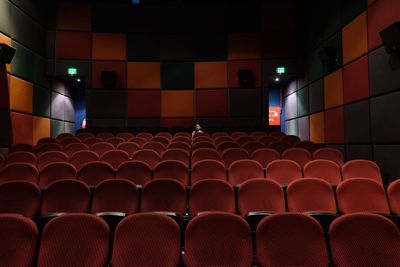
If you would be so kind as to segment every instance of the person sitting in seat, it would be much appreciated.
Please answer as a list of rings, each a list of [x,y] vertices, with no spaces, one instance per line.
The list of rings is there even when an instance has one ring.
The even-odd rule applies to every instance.
[[[196,134],[200,133],[203,133],[202,128],[199,124],[196,124],[195,127],[195,129],[192,133],[192,139]]]

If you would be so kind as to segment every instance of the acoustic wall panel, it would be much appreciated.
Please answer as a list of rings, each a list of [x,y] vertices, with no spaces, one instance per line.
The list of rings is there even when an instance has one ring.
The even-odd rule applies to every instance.
[[[3,71],[0,71],[0,108],[5,109],[9,109],[10,104],[9,91],[9,79],[7,73]]]
[[[65,122],[65,133],[71,133],[75,134],[75,124],[73,123]]]
[[[344,143],[345,138],[344,127],[344,111],[343,107],[339,107],[337,108],[325,111],[325,142],[328,143]]]
[[[367,5],[367,0],[354,0],[350,1],[343,1],[342,4],[342,25],[346,24],[353,19],[364,10],[366,9]]]
[[[64,120],[67,121],[71,122],[75,121],[75,113],[74,104],[72,99],[68,97],[65,97],[64,100]],[[113,100],[114,102],[114,99]]]
[[[194,64],[191,62],[184,62],[182,63],[161,63],[161,83],[162,89],[173,89],[171,90],[180,89],[194,89]]]
[[[34,54],[29,50],[23,46],[13,40],[12,43],[12,47],[16,49],[16,50],[11,66],[11,73],[30,81],[34,80]]]
[[[131,127],[142,128],[142,127],[147,128],[156,128],[160,126],[161,124],[160,118],[148,118],[144,119],[128,119],[127,123],[127,127]],[[159,105],[159,110],[161,106],[162,105]],[[161,91],[160,93],[160,98],[161,96]]]
[[[51,105],[51,116],[53,119],[64,120],[64,100],[65,96],[61,94],[55,93],[57,92],[52,92]]]
[[[86,96],[87,116],[97,118],[111,118],[126,117],[127,111],[127,91],[90,90],[86,90]]]
[[[347,145],[346,148],[346,161],[348,161],[356,159],[360,159],[373,160],[373,154],[372,156],[373,150],[371,145]]]
[[[8,45],[11,46],[12,42],[11,43],[11,38],[5,35],[0,32],[0,43],[3,43]],[[11,72],[11,66],[10,64],[6,64],[6,69],[4,69],[8,72]],[[3,71],[3,66],[1,66],[1,71]],[[1,0],[0,2],[1,4]]]
[[[343,62],[348,63],[353,60],[363,55],[368,51],[367,32],[367,16],[365,11],[363,13],[343,28],[342,32],[343,38]]]
[[[227,116],[229,115],[228,104],[228,90],[200,90],[196,92],[196,117],[210,117]]]
[[[211,34],[199,33],[194,36],[194,55],[196,61],[216,61],[220,60],[221,61],[226,60],[228,56],[228,39],[226,34],[221,33],[215,34]]]
[[[272,31],[264,32],[262,36],[263,49],[262,50],[263,54],[263,58],[291,58],[297,56],[297,39],[296,32],[292,30],[281,31]]]
[[[121,119],[111,118],[109,119],[90,119],[89,122],[89,127],[108,128],[125,128],[127,123],[125,119]]]
[[[326,42],[323,46],[323,48],[332,49],[334,49],[335,55],[334,61],[327,64],[324,64],[324,73],[325,75],[330,73],[342,67],[343,62],[342,35],[340,31],[339,32],[329,39]]]
[[[31,50],[36,51],[38,47],[33,43],[35,31],[34,33],[34,25],[36,22],[15,5],[12,5],[11,10],[12,21],[11,26],[11,31],[10,35],[16,40],[23,45]]]
[[[298,121],[297,119],[294,119],[286,121],[286,133],[289,135],[294,135],[298,136]]]
[[[11,75],[9,77],[9,87],[10,105],[10,109],[15,111],[19,111],[27,113],[32,113],[33,109],[33,84],[26,81]]]
[[[60,134],[65,132],[65,125],[63,121],[55,120],[52,119],[51,122],[51,137],[54,138],[58,136]]]
[[[35,85],[33,87],[33,114],[40,116],[49,117],[50,117],[51,105],[51,93],[48,89]]]
[[[309,88],[307,87],[303,89],[302,89],[297,92],[297,115],[299,116],[303,116],[309,114]]]
[[[307,116],[303,117],[300,117],[298,120],[299,135],[298,135],[301,140],[309,140],[310,138],[310,132],[309,121],[309,117]]]
[[[162,117],[192,117],[194,114],[194,94],[192,90],[178,91],[168,91],[162,91],[162,105],[161,103],[162,111]]]
[[[398,163],[398,159],[400,156],[400,146],[398,145],[375,145],[374,148],[374,160],[379,166],[383,175],[387,177],[388,176],[398,178],[396,177],[400,177],[400,166]]]
[[[130,2],[125,5],[111,5],[106,2],[99,2],[97,1],[92,4],[92,31],[97,32],[115,32],[113,31],[122,32],[127,32],[129,24],[128,23],[128,18],[130,14],[132,6]],[[109,19],[103,19],[107,17]]]
[[[126,60],[126,34],[108,33],[92,33],[92,59],[99,60]]]
[[[68,30],[91,31],[91,5],[88,3],[71,3],[63,2],[61,3],[57,3],[56,16],[56,28],[59,30]]]
[[[343,104],[343,80],[342,69],[341,69],[329,75],[324,77],[324,88],[325,104],[325,108],[329,108],[341,105]]]
[[[324,112],[314,114],[310,115],[310,141],[312,141],[316,143],[325,143],[325,119]]]
[[[261,37],[260,33],[233,33],[229,35],[229,51],[228,60],[240,60],[257,59],[261,58]]]
[[[228,63],[228,84],[229,88],[240,88],[238,72],[240,70],[249,69],[253,72],[255,80],[255,86],[260,88],[262,84],[261,79],[261,61],[250,60],[248,61],[232,61]]]
[[[323,77],[323,65],[320,58],[318,54],[318,52],[317,50],[310,54],[310,55],[307,62],[307,68],[309,80],[311,82],[313,82]]]
[[[11,112],[12,137],[12,143],[15,144],[20,143],[33,144],[33,116],[15,112]]]
[[[109,61],[92,61],[92,88],[104,88],[103,84],[102,83],[102,72],[105,71],[110,72],[114,72],[118,75],[116,88],[121,89],[119,88],[123,89],[127,87],[127,65],[125,62]]]
[[[297,117],[298,116],[297,111],[297,93],[294,93],[290,95],[284,100],[285,118],[287,120],[292,119]]]
[[[161,115],[161,91],[145,90],[147,91],[128,91],[128,108],[127,106],[128,114],[127,112],[129,118],[141,117],[145,118],[150,117],[155,117],[159,118]]]
[[[0,31],[8,35],[11,33],[11,3],[7,0],[0,0]]]
[[[92,41],[90,32],[84,32],[62,31],[56,31],[55,50],[55,57],[59,59],[77,59],[86,60],[91,58]]]
[[[229,91],[229,103],[230,115],[233,116],[246,117],[250,117],[255,116],[253,117],[261,116],[262,112],[262,93],[261,89],[234,89]]]
[[[167,35],[163,35],[161,41],[161,48],[160,55],[162,61],[191,61],[193,58],[193,37],[190,35],[185,35],[169,34]]]
[[[47,118],[33,116],[33,144],[37,144],[37,141],[44,137],[50,137],[51,131],[51,120]]]
[[[195,89],[214,88],[227,88],[227,62],[199,62],[195,63]]]
[[[163,118],[161,121],[161,127],[169,127],[167,128],[176,127],[192,127],[195,123],[194,118]]]
[[[370,132],[370,108],[369,101],[365,100],[367,101],[358,102],[350,105],[346,105],[345,108],[344,119],[345,117],[345,139],[346,143],[367,143],[371,141]]]
[[[309,91],[309,99],[310,113],[313,113],[318,112],[324,109],[324,88],[323,79],[322,79],[310,84]]]
[[[128,82],[128,88],[133,89],[160,89],[161,85],[160,79],[160,63],[156,62],[128,62],[127,68]]]
[[[369,97],[369,88],[368,65],[368,58],[369,57],[365,56],[343,67],[343,86],[344,102],[348,103],[352,102]]]
[[[160,35],[153,33],[154,34],[136,33],[129,33],[127,36],[127,61],[160,61]]]
[[[0,124],[2,128],[2,129],[0,132],[0,146],[4,147],[9,145],[11,141],[11,123],[10,112],[7,110],[0,109]]]
[[[47,76],[46,75],[46,59],[37,54],[35,54],[34,57],[34,82],[44,87],[49,87],[49,80]]]

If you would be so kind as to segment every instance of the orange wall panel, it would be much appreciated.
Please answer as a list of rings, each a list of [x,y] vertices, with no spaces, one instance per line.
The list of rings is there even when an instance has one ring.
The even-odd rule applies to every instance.
[[[160,74],[160,63],[146,62],[128,62],[127,74],[128,76],[128,88],[133,89],[161,89]]]
[[[98,60],[126,60],[126,34],[98,33],[92,33],[92,58]]]
[[[41,117],[35,117],[37,116],[33,117],[33,144],[37,144],[37,141],[42,138],[45,137],[50,137],[51,133],[50,127],[51,123],[50,119]]]
[[[356,18],[346,26],[342,29],[343,47],[343,63],[345,64],[361,56],[366,53],[367,53],[368,49],[367,22],[367,16],[366,12],[364,12]]]
[[[310,116],[310,141],[312,141],[316,143],[324,143],[325,141],[325,129],[324,112],[319,112],[321,113],[314,114]]]
[[[227,79],[227,62],[199,62],[195,64],[195,89],[212,88],[227,88],[228,84]]]
[[[170,91],[162,91],[162,117],[192,117],[194,114],[194,95],[192,90],[174,90]]]
[[[57,29],[66,30],[74,30],[91,31],[91,5],[88,3],[67,3],[58,3],[57,8],[56,25]]]
[[[23,80],[14,76],[9,75],[9,86],[10,108],[12,110],[19,111],[28,113],[32,113],[33,105],[33,87],[32,83]]]
[[[325,76],[324,81],[324,85],[325,105],[325,109],[341,105],[343,104],[343,80],[342,69],[340,69],[327,76]]]
[[[261,58],[261,38],[260,33],[236,33],[229,35],[229,42],[228,49],[229,47],[228,57],[230,60],[245,59],[257,59]]]

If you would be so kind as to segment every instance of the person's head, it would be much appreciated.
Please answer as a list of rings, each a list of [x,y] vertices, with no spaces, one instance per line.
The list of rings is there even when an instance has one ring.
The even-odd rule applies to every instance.
[[[195,125],[195,130],[199,131],[200,129],[201,131],[201,126],[198,124]]]

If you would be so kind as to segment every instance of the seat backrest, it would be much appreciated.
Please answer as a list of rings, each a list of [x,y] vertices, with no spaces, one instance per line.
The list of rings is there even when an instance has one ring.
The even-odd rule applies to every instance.
[[[238,209],[240,214],[245,215],[251,212],[285,212],[285,201],[284,192],[281,186],[276,182],[272,180],[262,179],[251,179],[240,184],[238,190]]]
[[[142,161],[132,160],[133,161],[128,161],[121,164],[118,168],[116,172],[116,179],[121,179],[128,180],[138,185],[143,185],[150,181],[152,179],[153,173],[153,172],[151,168],[147,163]]]
[[[159,142],[158,142],[153,141],[149,142],[144,145],[143,144],[143,149],[147,149],[155,151],[157,154],[161,156],[164,151],[166,150],[166,146],[163,144]]]
[[[129,139],[134,137],[135,136],[131,133],[127,132],[121,132],[119,133],[115,136],[123,139],[126,141],[130,140]]]
[[[190,139],[191,139],[191,134],[190,134],[186,132],[178,132],[174,134],[174,138],[177,137],[186,137]]]
[[[203,142],[198,142],[193,144],[192,147],[193,150],[197,150],[202,148],[215,149],[215,145],[211,142],[207,141],[201,141]]]
[[[30,152],[18,151],[20,152],[15,152],[8,154],[7,158],[6,159],[6,164],[17,163],[26,163],[34,165],[38,164],[37,163],[37,159],[36,155]]]
[[[43,153],[50,151],[62,151],[63,147],[62,145],[54,143],[45,143],[47,144],[42,144],[36,147],[36,155],[39,156]]]
[[[79,138],[75,137],[66,137],[59,141],[60,145],[64,147],[70,144],[75,143],[81,143],[81,140]]]
[[[100,158],[105,152],[109,151],[114,150],[114,146],[111,144],[104,142],[100,142],[102,143],[97,143],[91,146],[91,151],[92,151],[98,154]]]
[[[252,137],[256,140],[259,140],[260,138],[268,136],[269,135],[265,132],[259,131],[255,131],[257,132],[253,132],[249,135]]]
[[[129,154],[122,150],[111,150],[106,152],[100,157],[100,161],[106,162],[110,164],[115,169],[117,169],[120,164],[122,163],[130,160]]]
[[[8,181],[15,181],[19,180],[24,181],[29,181],[37,184],[39,173],[35,165],[24,163],[12,163],[7,165],[1,170],[0,175],[0,183]]]
[[[57,134],[56,140],[60,142],[61,141],[67,138],[70,138],[75,136],[71,133],[62,133],[58,135]]]
[[[186,194],[185,187],[179,182],[175,180],[171,179],[157,179],[149,182],[143,186],[141,197],[141,211],[144,212],[158,212],[156,211],[174,212],[181,216],[185,214],[186,208]]]
[[[63,152],[66,153],[70,159],[72,155],[77,152],[80,151],[90,150],[89,146],[83,143],[72,143],[67,145],[63,148]]]
[[[368,266],[383,266],[394,267],[399,266],[400,260],[400,232],[394,223],[390,220],[381,215],[361,213],[342,215],[332,223],[329,230],[329,238],[333,265],[338,267],[353,266],[357,267]]]
[[[265,148],[265,145],[263,143],[256,141],[250,141],[252,142],[248,142],[243,145],[244,149],[246,149],[247,150],[249,154],[251,154],[255,151],[259,149]]]
[[[167,147],[170,143],[170,139],[166,137],[160,136],[156,136],[152,138],[151,138],[150,142],[156,142],[160,143],[164,145],[164,147]]]
[[[291,160],[296,162],[302,167],[310,161],[312,160],[311,154],[307,150],[300,148],[291,148],[289,149],[288,149],[282,153],[282,159],[284,159]]]
[[[125,139],[124,139],[120,137],[111,137],[107,139],[106,138],[106,142],[111,144],[115,147],[116,147],[121,143],[125,142]]]
[[[235,195],[234,191],[232,187],[228,182],[221,180],[210,179],[206,179],[198,182],[191,187],[189,199],[190,206],[189,204],[190,214],[193,216],[201,212],[208,211],[222,211],[226,212],[235,213]]]
[[[3,154],[1,152],[0,155],[0,172],[2,168],[6,161],[6,160]]]
[[[266,168],[266,177],[267,179],[271,179],[276,181],[282,185],[288,184],[293,181],[302,177],[302,171],[301,166],[297,163],[293,161],[289,160],[277,160],[269,163]]]
[[[279,140],[275,137],[269,136],[266,136],[259,138],[258,141],[263,144],[267,147],[272,143],[277,141]]]
[[[51,163],[47,165],[41,170],[39,179],[39,183],[40,187],[46,187],[51,183],[58,180],[69,179],[76,179],[77,177],[77,172],[76,168],[72,164],[64,162],[54,162],[56,163]]]
[[[114,134],[107,132],[101,132],[97,134],[96,133],[96,137],[103,139],[104,141],[110,138],[114,137]]]
[[[163,214],[149,213],[142,213],[129,216],[123,219],[118,225],[115,233],[112,257],[112,263],[113,267],[139,266],[156,266],[175,267],[179,265],[180,255],[180,230],[178,224],[171,218]]]
[[[69,158],[67,154],[63,152],[57,151],[50,151],[42,154],[37,158],[37,166],[39,171],[41,171],[46,165],[50,163],[61,162],[66,162],[66,164],[69,160]]]
[[[334,192],[330,184],[323,180],[318,178],[304,178],[293,181],[289,184],[286,191],[288,210],[291,212],[324,212],[337,213],[337,209],[335,199]]]
[[[59,180],[50,184],[44,192],[43,195],[43,200],[41,212],[42,215],[46,215],[54,213],[68,212],[73,213],[85,213],[89,211],[90,207],[90,190],[88,186],[84,183],[78,180]]]
[[[171,140],[173,136],[172,135],[171,133],[167,132],[158,132],[160,133],[156,133],[155,136],[155,137],[159,137],[160,136],[165,138],[169,140]]]
[[[229,148],[222,152],[221,156],[221,160],[227,169],[230,165],[237,160],[245,159],[249,159],[249,154],[246,149],[240,148]]]
[[[90,147],[95,144],[104,142],[103,139],[96,137],[91,137],[84,139],[83,143]]]
[[[138,133],[137,132],[136,137],[140,137],[146,139],[147,141],[151,141],[150,140],[153,136],[152,134],[144,132],[140,132],[142,133]]]
[[[197,216],[190,221],[187,227],[185,237],[185,252],[184,259],[185,265],[189,267],[210,266],[225,266],[248,267],[252,265],[252,246],[251,231],[249,226],[245,220],[239,216],[230,213],[216,212],[206,212]]]
[[[203,160],[196,162],[192,167],[191,178],[191,182],[193,186],[195,184],[199,181],[206,179],[216,179],[225,181],[227,180],[226,169],[222,162],[215,160]]]
[[[246,181],[246,180],[258,178],[264,178],[264,171],[262,166],[257,161],[242,159],[244,160],[238,160],[232,163],[229,168],[228,171],[228,179],[231,185],[236,185]]]
[[[382,178],[379,166],[375,163],[369,160],[352,160],[345,163],[342,167],[342,174],[343,180],[346,180],[351,178],[360,177],[368,178],[373,180],[381,184],[383,184]]]
[[[38,229],[33,221],[25,217],[13,214],[0,214],[0,249],[1,253],[0,262],[0,266],[7,267],[16,267],[35,266],[36,253],[38,249],[37,245],[39,233]]]
[[[15,144],[11,145],[11,146],[9,150],[9,154],[10,153],[21,151],[27,152],[36,153],[36,151],[34,147],[30,144]]]
[[[225,132],[216,132],[211,135],[211,136],[214,140],[219,137],[228,136],[229,138],[229,134]]]
[[[256,141],[253,137],[246,135],[248,136],[242,136],[236,139],[236,142],[240,145],[242,146],[247,143],[250,142]]]
[[[269,144],[268,147],[277,151],[282,155],[285,150],[292,148],[292,145],[286,142],[282,141],[276,141]]]
[[[146,138],[145,140],[145,138],[136,136],[137,137],[134,137],[128,140],[130,142],[136,143],[139,147],[141,147],[148,142]]]
[[[292,146],[301,141],[299,137],[294,135],[285,135],[287,136],[282,136],[280,139],[280,140],[288,143],[292,145]]]
[[[168,146],[167,149],[181,149],[187,151],[189,154],[191,151],[191,145],[189,143],[177,141],[175,141],[171,142]]]
[[[250,156],[250,159],[258,162],[264,167],[265,167],[271,162],[275,160],[279,160],[280,159],[280,155],[279,152],[273,149],[267,148],[261,148],[263,149],[259,149],[255,150]]]
[[[98,154],[92,151],[77,151],[79,152],[75,152],[70,158],[70,163],[75,166],[78,172],[82,166],[87,163],[100,160]]]
[[[340,150],[333,148],[320,148],[313,153],[313,159],[323,159],[332,161],[339,165],[340,167],[343,165],[344,161],[342,152]]]
[[[112,166],[108,163],[99,161],[93,161],[95,162],[90,162],[83,165],[78,172],[78,179],[84,182],[90,186],[95,186],[102,181],[110,179],[114,179],[114,170]]]
[[[240,148],[240,145],[237,143],[233,141],[226,141],[228,142],[223,142],[217,145],[217,150],[221,153],[223,153],[226,149],[233,148]]]
[[[228,136],[220,136],[215,138],[214,137],[214,142],[216,146],[217,146],[222,143],[225,142],[234,142],[234,139],[232,137]]]
[[[126,141],[119,144],[116,148],[116,149],[124,151],[127,153],[128,153],[129,157],[132,157],[133,154],[140,149],[140,146],[137,144],[133,142]]]
[[[175,136],[171,141],[172,143],[177,142],[183,142],[190,145],[191,143],[191,138],[186,136]]]
[[[183,163],[179,161],[175,160],[164,160],[166,161],[162,161],[155,166],[154,171],[154,179],[163,178],[175,179],[176,180],[180,182],[184,185],[189,185],[189,170],[187,166]]]
[[[323,229],[315,219],[307,215],[299,213],[282,213],[265,217],[258,225],[256,232],[256,240],[257,262],[262,266],[303,266],[324,267],[328,266],[329,261],[325,244]]]
[[[213,139],[211,137],[207,136],[199,136],[197,135],[193,138],[192,143],[195,144],[201,142],[206,142],[213,143]]]
[[[326,181],[332,185],[336,185],[340,183],[342,180],[340,168],[337,164],[329,160],[325,160],[319,159],[321,160],[314,160],[309,162],[305,165],[303,169],[304,177],[314,177],[322,179]]]
[[[51,220],[44,228],[42,235],[40,250],[38,260],[38,266],[45,267],[69,267],[74,266],[97,267],[106,266],[109,252],[109,246],[110,232],[106,222],[102,219],[93,215],[87,214],[65,214]]]
[[[231,135],[231,136],[234,140],[238,140],[239,138],[248,136],[248,133],[240,131],[235,131],[237,132],[233,132]]]
[[[92,133],[86,132],[82,132],[84,133],[79,133],[75,136],[81,140],[81,142],[84,142],[87,138],[91,138],[96,136]]]
[[[31,217],[31,218],[39,213],[41,198],[41,192],[39,187],[35,183],[23,181],[9,181],[11,182],[6,182],[0,185],[0,213],[9,213],[20,214],[26,217]]]
[[[396,180],[389,185],[387,189],[387,194],[390,206],[391,212],[396,215],[400,215],[400,197],[399,199],[400,193],[400,180]]]
[[[366,212],[371,212],[390,213],[385,191],[382,185],[375,181],[370,179],[364,178],[351,178],[353,179],[346,180],[342,182],[337,186],[336,193],[338,207],[339,211],[343,213]]]
[[[127,180],[113,179],[100,182],[96,187],[93,196],[91,211],[92,213],[109,212],[121,212],[126,214],[130,214],[138,212],[139,196],[139,191],[135,184]]]
[[[274,137],[281,139],[279,138],[281,138],[285,136],[286,136],[286,134],[282,132],[278,131],[273,131],[275,132],[272,132],[268,135]]]
[[[218,151],[214,149],[210,148],[198,148],[200,149],[193,150],[192,155],[192,159],[191,157],[192,162],[192,166],[199,161],[204,160],[215,160],[219,161],[220,160],[220,156]]]
[[[136,160],[146,162],[153,170],[157,164],[161,161],[161,157],[160,156],[156,151],[148,149],[141,149],[133,154],[132,159],[132,160]]]
[[[189,168],[190,164],[190,155],[186,150],[180,149],[167,149],[162,155],[162,161],[169,160],[175,160],[179,161],[183,163]]]
[[[299,148],[303,148],[307,150],[312,154],[317,150],[321,148],[321,144],[317,144],[311,141],[303,141],[296,143],[293,147]]]

